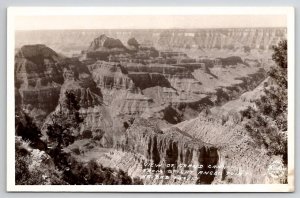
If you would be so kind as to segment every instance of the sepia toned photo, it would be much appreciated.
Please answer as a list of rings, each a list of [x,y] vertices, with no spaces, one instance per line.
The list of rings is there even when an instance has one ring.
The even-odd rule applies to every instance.
[[[290,192],[294,190],[294,59],[294,29],[293,8],[196,8],[115,8],[8,8],[8,72],[7,179],[8,191],[84,191],[121,192],[235,192],[239,191]]]

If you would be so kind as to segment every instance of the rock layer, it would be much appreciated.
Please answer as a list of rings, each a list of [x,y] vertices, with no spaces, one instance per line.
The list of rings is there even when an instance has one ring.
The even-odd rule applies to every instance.
[[[214,179],[215,184],[223,183],[250,184],[257,183],[255,184],[272,183],[280,183],[280,180],[272,178],[268,173],[268,167],[277,157],[267,155],[266,149],[257,147],[252,138],[247,135],[241,123],[241,119],[238,113],[233,114],[228,116],[226,120],[220,115],[215,115],[209,114],[205,116],[201,114],[198,118],[183,122],[175,126],[177,127],[194,138],[199,139],[206,143],[214,145],[218,150],[219,158],[217,170],[223,173]]]
[[[63,82],[62,69],[58,64],[59,64],[60,57],[52,50],[44,45],[26,45],[21,48],[16,54],[15,59],[15,80],[16,93],[19,97],[18,98],[18,102],[30,115],[32,110],[36,112],[32,116],[36,117],[35,121],[39,122],[43,120],[50,112],[54,110],[58,102],[60,89],[62,82]]]
[[[77,53],[84,49],[89,48],[91,42],[98,36],[104,34],[110,37],[120,39],[124,44],[131,38],[135,38],[139,44],[153,46],[159,49],[181,48],[182,49],[198,49],[207,51],[211,49],[218,50],[235,50],[239,49],[244,52],[246,46],[251,50],[262,49],[266,50],[270,49],[272,45],[276,45],[278,41],[286,38],[287,32],[287,28],[226,28],[222,29],[205,29],[183,30],[174,29],[166,30],[85,30],[57,31],[16,31],[16,47],[20,47],[23,45],[30,43],[41,43],[41,41],[49,46],[56,51],[68,54]]]
[[[194,182],[204,184],[210,184],[214,179],[214,175],[206,175],[196,174],[202,171],[213,171],[214,169],[208,168],[208,164],[212,166],[217,164],[219,158],[217,149],[211,145],[203,143],[201,140],[194,138],[188,134],[183,132],[177,128],[171,128],[168,130],[163,132],[148,121],[143,119],[136,119],[132,126],[127,130],[124,138],[119,146],[125,151],[140,154],[146,158],[144,162],[144,169],[149,168],[158,171],[171,177],[171,180],[167,181],[167,183],[174,181],[174,174],[169,172],[182,169],[181,164],[195,165],[196,169],[191,168],[191,172],[189,174],[197,178]],[[155,167],[147,166],[149,163]],[[154,166],[161,165],[159,168]],[[199,166],[203,164],[203,168]],[[190,169],[185,167],[186,170]]]

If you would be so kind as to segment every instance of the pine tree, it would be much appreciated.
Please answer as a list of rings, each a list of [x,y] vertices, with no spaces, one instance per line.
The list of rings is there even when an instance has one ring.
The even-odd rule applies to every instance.
[[[75,138],[75,131],[78,130],[80,124],[83,120],[80,116],[79,112],[80,106],[76,98],[75,94],[71,91],[67,91],[66,93],[65,91],[65,99],[63,103],[60,106],[59,110],[56,112],[51,116],[52,122],[48,125],[47,130],[47,134],[51,140],[57,143],[57,146],[60,150],[60,148],[65,147],[74,142]]]
[[[249,107],[245,110],[241,112],[242,116],[247,119],[245,126],[245,128],[250,136],[255,140],[258,145],[266,147],[270,155],[282,155],[284,162],[287,163],[287,86],[288,88],[287,79],[287,42],[285,39],[284,41],[280,41],[278,45],[273,47],[274,54],[273,52],[272,58],[276,64],[274,67],[272,67],[268,73],[271,80],[276,83],[270,85],[264,89],[264,94],[259,100],[255,101],[257,109]]]

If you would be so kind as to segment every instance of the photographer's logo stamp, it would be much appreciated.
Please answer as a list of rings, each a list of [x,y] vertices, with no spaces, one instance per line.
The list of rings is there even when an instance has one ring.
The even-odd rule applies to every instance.
[[[272,178],[276,178],[275,179],[284,177],[285,172],[285,168],[283,164],[280,160],[276,160],[272,162],[268,167],[268,173]]]

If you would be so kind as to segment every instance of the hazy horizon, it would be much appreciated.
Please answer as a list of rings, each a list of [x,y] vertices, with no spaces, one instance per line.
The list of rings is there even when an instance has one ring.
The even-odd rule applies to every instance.
[[[112,16],[19,16],[15,18],[15,30],[21,31],[24,30],[93,30],[116,29],[126,29],[130,30],[137,29],[183,29],[205,29],[240,28],[282,28],[287,27],[287,18],[283,15],[180,15],[172,16],[168,15],[154,16],[138,16],[134,15],[126,16],[117,16]]]

